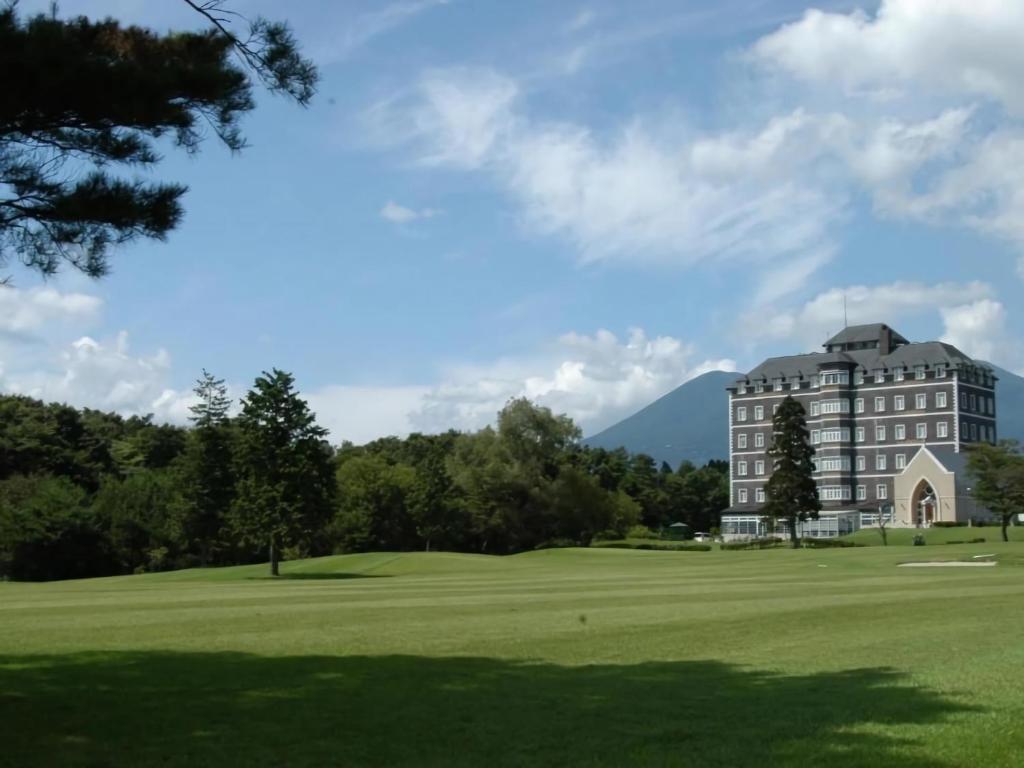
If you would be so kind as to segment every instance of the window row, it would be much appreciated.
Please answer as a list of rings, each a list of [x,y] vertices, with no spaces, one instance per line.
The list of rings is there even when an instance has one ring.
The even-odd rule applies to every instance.
[[[850,429],[839,429],[811,430],[811,444],[816,445],[831,442],[849,442]],[[896,441],[903,441],[907,439],[907,424],[894,424],[892,425],[875,425],[874,430],[874,440],[879,443],[889,440],[889,426],[892,426],[892,439]],[[928,422],[919,422],[914,425],[914,440],[926,440],[930,438]],[[945,439],[949,437],[949,423],[944,421],[935,423],[935,439]],[[867,441],[867,431],[865,427],[855,427],[853,431],[854,442],[862,443]],[[964,422],[963,436],[967,434],[967,422]]]
[[[748,503],[750,498],[749,493],[749,489],[745,488],[739,488],[737,491],[737,496],[736,501],[740,504],[744,504]],[[764,503],[766,499],[764,488],[756,488],[754,495],[754,501],[757,503]]]
[[[748,410],[746,406],[738,406],[736,410],[736,421],[741,423],[748,421]],[[765,407],[762,405],[753,406],[753,421],[761,421],[765,420]],[[772,406],[772,416],[778,411],[778,403]]]
[[[994,398],[985,396],[978,396],[972,393],[960,392],[960,406],[962,410],[995,416]]]
[[[736,436],[736,445],[737,449],[744,449],[748,448],[749,438],[747,433],[739,432]],[[757,432],[753,434],[753,447],[757,448],[761,448],[765,447],[766,441],[766,436],[764,432]]]
[[[964,421],[961,422],[960,439],[962,440],[977,441],[979,440],[991,443],[996,443],[996,435],[995,428],[990,425],[971,423]]]
[[[747,476],[748,474],[749,465],[747,461],[742,460],[737,462],[736,467],[738,476]],[[763,460],[754,461],[754,474],[757,476],[764,476],[766,466]]]

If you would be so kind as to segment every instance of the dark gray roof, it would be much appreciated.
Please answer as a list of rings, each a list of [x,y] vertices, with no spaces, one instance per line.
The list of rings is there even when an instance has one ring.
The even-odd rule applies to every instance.
[[[828,340],[825,345],[844,344],[878,341],[884,331],[891,331],[893,343],[902,344],[909,343],[907,339],[884,324],[876,323],[848,327]]]
[[[852,363],[865,372],[881,369],[891,370],[896,367],[903,367],[911,371],[915,365],[933,366],[942,363],[952,369],[968,366],[990,368],[987,364],[976,362],[952,345],[941,342],[905,343],[887,355],[881,356],[878,349],[852,350],[847,352],[817,353],[771,358],[763,362],[737,381],[745,381],[777,378],[808,377],[817,373],[820,365],[843,363]]]

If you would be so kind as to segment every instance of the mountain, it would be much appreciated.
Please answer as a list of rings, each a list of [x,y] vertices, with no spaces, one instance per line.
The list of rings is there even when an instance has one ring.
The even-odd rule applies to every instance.
[[[659,462],[666,461],[675,469],[684,458],[699,466],[711,459],[728,459],[728,416],[726,387],[735,381],[739,374],[715,370],[691,380],[626,419],[583,441],[586,445],[610,449],[624,447],[632,453],[647,453]],[[999,437],[1024,441],[1024,378],[992,364],[999,380],[996,392]]]
[[[684,458],[699,466],[711,459],[728,459],[728,402],[725,388],[737,378],[739,374],[720,371],[713,371],[692,379],[624,420],[583,441],[586,445],[611,449],[622,447],[633,453],[647,453],[659,462],[666,461],[675,469]]]

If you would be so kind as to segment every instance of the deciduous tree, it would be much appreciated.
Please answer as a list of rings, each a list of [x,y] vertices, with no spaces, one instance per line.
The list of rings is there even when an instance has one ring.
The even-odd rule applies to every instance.
[[[1012,440],[1003,440],[996,446],[980,443],[971,448],[968,457],[968,471],[974,480],[974,497],[1000,520],[1003,540],[1008,541],[1008,527],[1013,515],[1024,511],[1024,459],[1019,442]]]

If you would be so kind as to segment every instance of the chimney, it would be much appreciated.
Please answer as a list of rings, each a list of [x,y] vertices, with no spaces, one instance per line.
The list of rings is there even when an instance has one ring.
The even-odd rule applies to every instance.
[[[879,343],[879,352],[880,356],[888,356],[893,350],[892,330],[886,325],[881,325]]]

